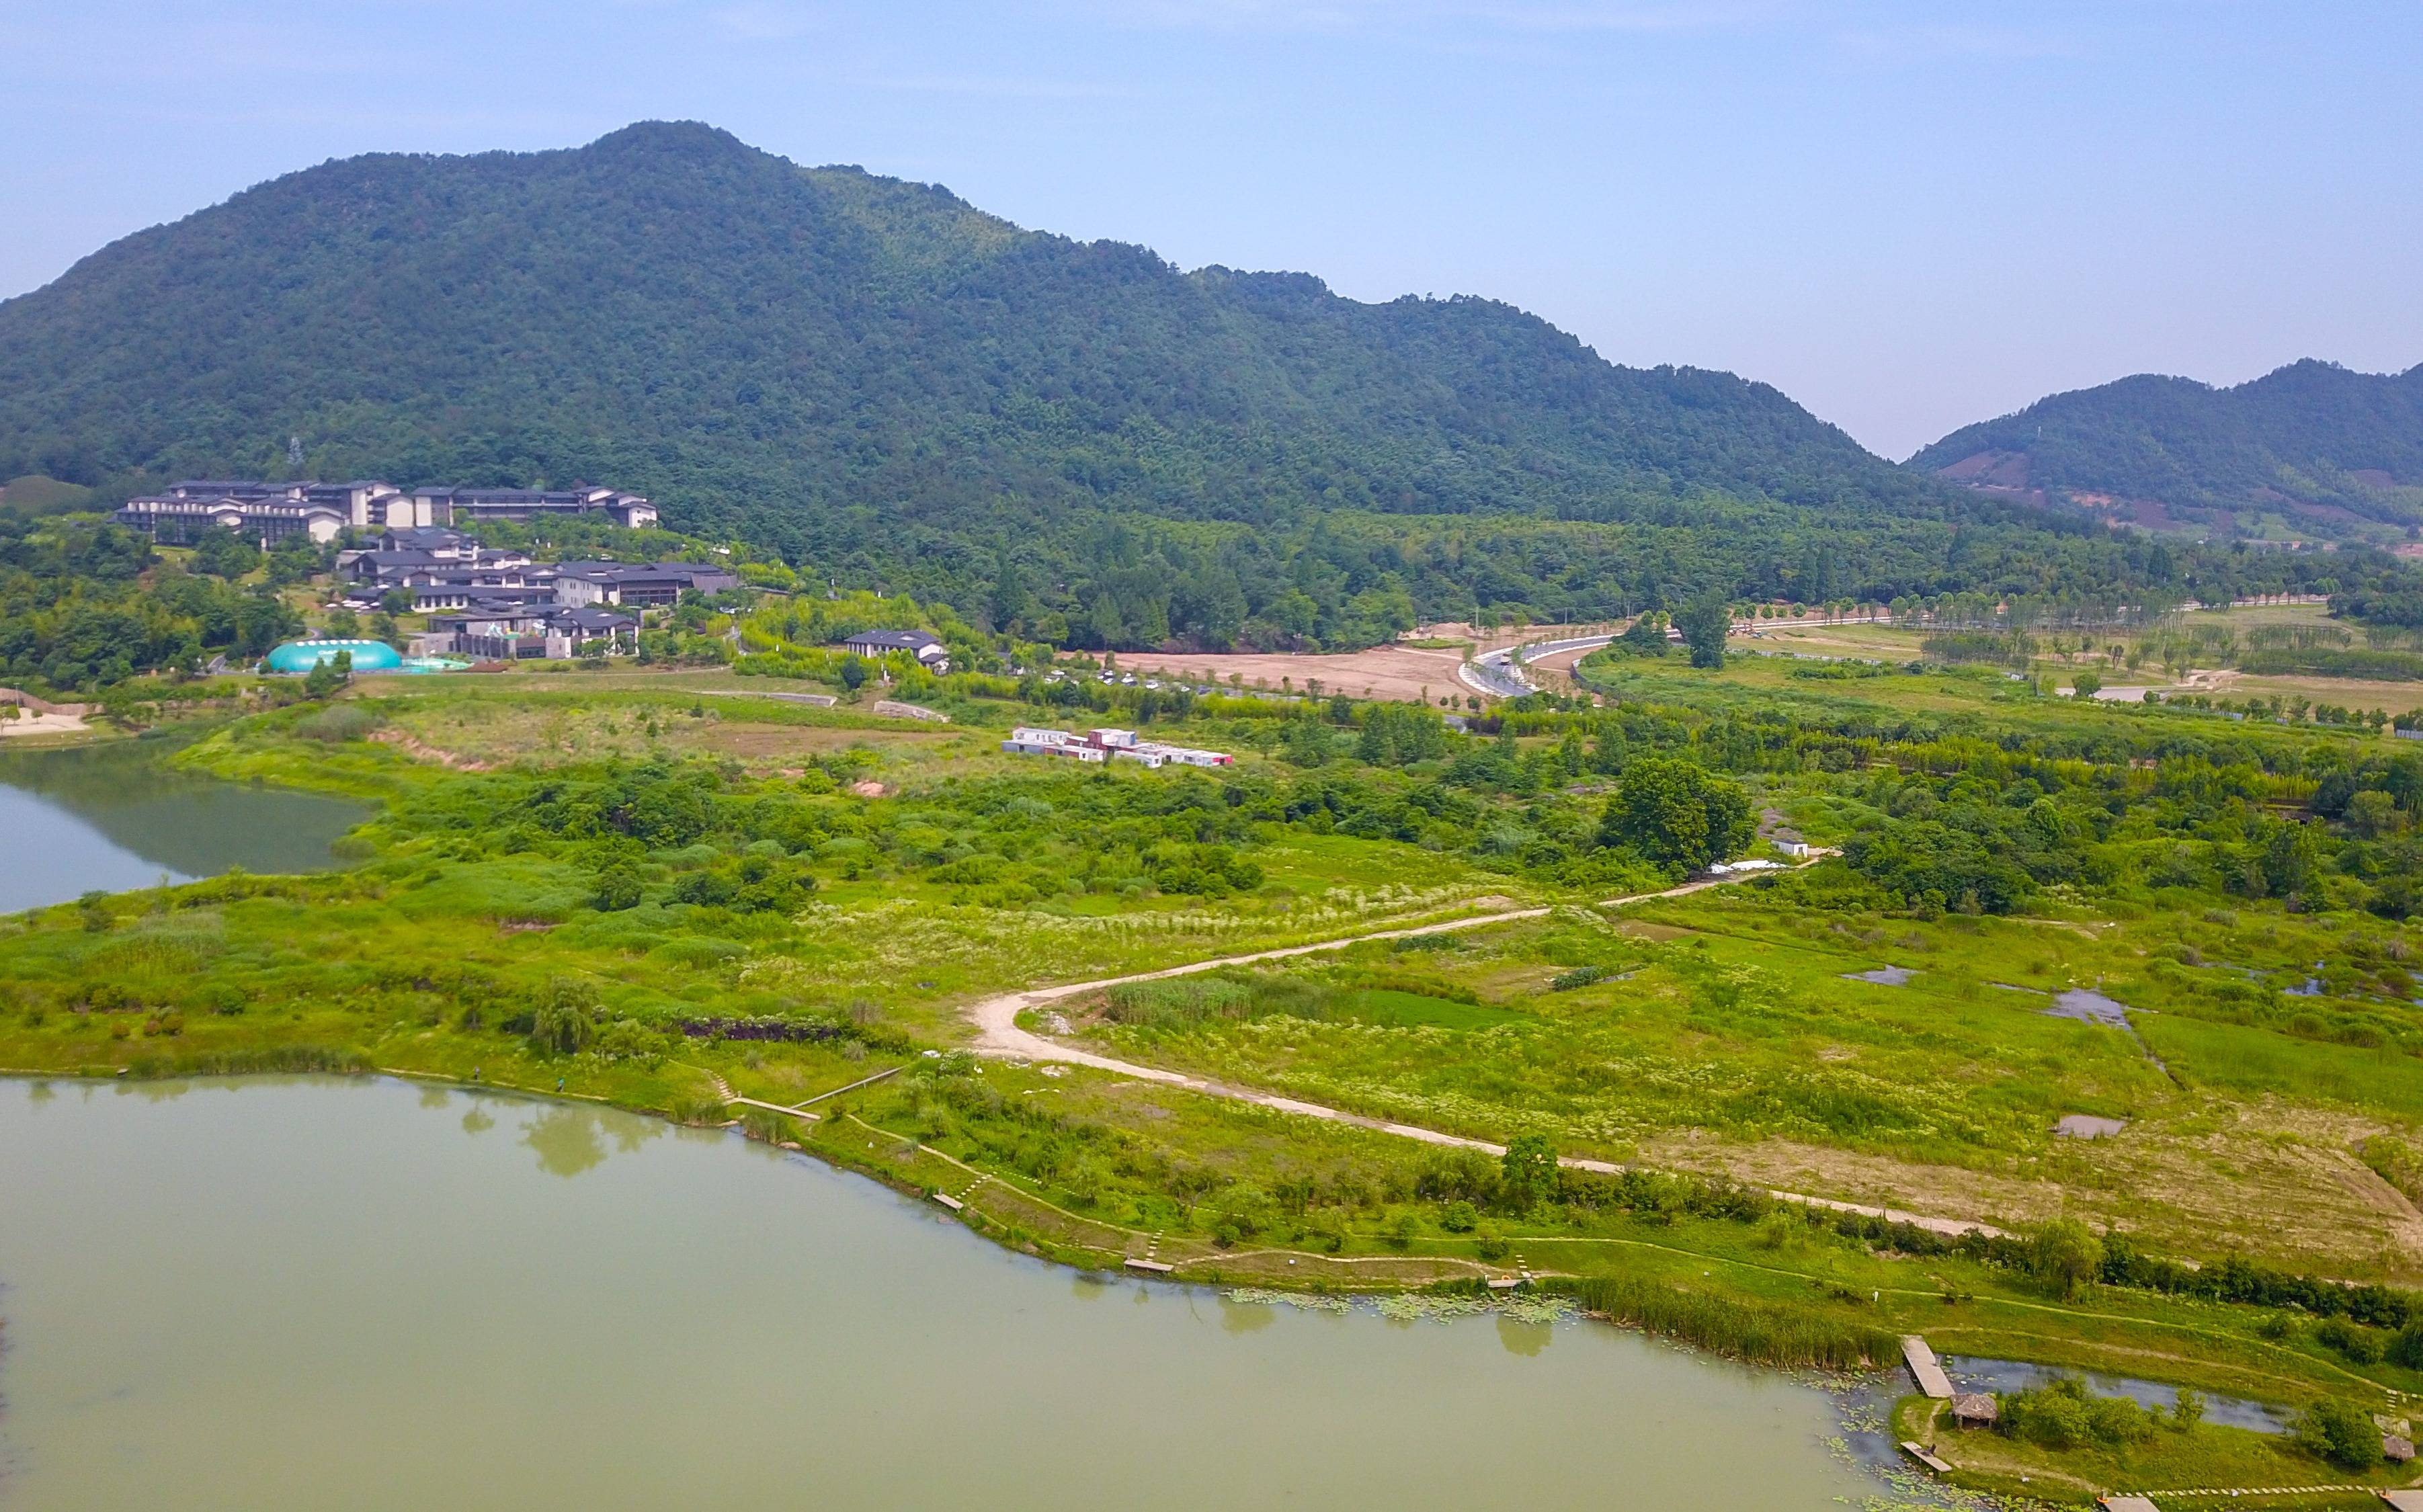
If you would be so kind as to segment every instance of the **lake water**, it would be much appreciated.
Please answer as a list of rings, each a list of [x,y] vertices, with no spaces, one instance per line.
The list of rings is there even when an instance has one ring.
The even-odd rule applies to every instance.
[[[373,1080],[283,1079],[153,1084],[0,1081],[1,1502],[13,1512],[73,1508],[613,1508],[732,1504],[867,1509],[1630,1508],[1834,1512],[1882,1488],[1833,1449],[1837,1402],[1818,1389],[1592,1323],[1524,1324],[1490,1316],[1409,1323],[1231,1301],[1208,1291],[1083,1277],[999,1251],[930,1208],[796,1155],[620,1113]]]
[[[166,768],[166,748],[155,742],[129,742],[42,751],[0,751],[0,914],[63,902],[93,890],[116,891],[217,874],[236,866],[256,874],[309,871],[333,865],[331,843],[370,813],[360,805],[311,795],[225,782]]]

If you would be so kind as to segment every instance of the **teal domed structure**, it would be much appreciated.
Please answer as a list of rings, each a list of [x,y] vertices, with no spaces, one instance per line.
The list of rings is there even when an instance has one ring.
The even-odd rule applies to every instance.
[[[295,674],[307,673],[321,663],[333,660],[340,653],[350,654],[352,669],[356,673],[397,670],[402,667],[402,658],[395,649],[381,641],[363,639],[310,639],[285,643],[271,651],[266,660],[270,671]]]

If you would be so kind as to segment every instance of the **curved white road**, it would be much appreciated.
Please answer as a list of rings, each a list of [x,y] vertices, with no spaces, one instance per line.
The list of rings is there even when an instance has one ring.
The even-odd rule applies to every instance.
[[[1493,1142],[1364,1116],[1265,1092],[1120,1060],[1070,1047],[1021,1028],[1015,1020],[1021,1011],[1120,984],[1157,980],[1341,949],[1360,942],[1428,936],[1545,916],[1551,909],[1544,906],[1504,911],[1417,926],[1382,930],[1314,943],[1214,958],[1158,970],[1003,994],[975,1002],[967,1011],[979,1032],[971,1048],[986,1056],[1079,1065],[1432,1143],[1471,1149],[1496,1158],[1504,1155],[1504,1147]],[[1993,1236],[2003,1232],[1985,1223],[1927,1217],[1893,1209],[1774,1190],[1776,1199],[1829,1209],[1880,1217],[1949,1236],[1976,1232]],[[1653,899],[1683,895],[1739,879],[1713,877],[1657,891],[1606,900],[1595,906],[1608,908]],[[1559,1160],[1563,1167],[1608,1174],[1621,1173],[1624,1165],[1568,1156]]]

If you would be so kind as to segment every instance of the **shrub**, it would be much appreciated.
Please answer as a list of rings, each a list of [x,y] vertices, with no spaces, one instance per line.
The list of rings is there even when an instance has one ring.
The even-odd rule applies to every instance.
[[[594,988],[569,978],[553,978],[532,1013],[529,1040],[534,1049],[546,1054],[570,1054],[587,1048],[596,1037],[595,1009],[596,998]]]
[[[1502,1157],[1500,1198],[1512,1211],[1525,1211],[1556,1193],[1559,1183],[1558,1155],[1554,1145],[1542,1134],[1523,1134],[1512,1139]]]
[[[2046,1385],[1999,1396],[1999,1429],[2020,1440],[2056,1450],[2075,1449],[2091,1444],[2118,1448],[2143,1442],[2156,1432],[2157,1418],[2134,1401],[2124,1397],[2103,1398],[2090,1396],[2083,1381],[2065,1376]],[[2193,1425],[2203,1413],[2200,1397],[2190,1403],[2186,1395],[2181,1396],[2181,1425]]]
[[[302,738],[331,744],[360,741],[383,724],[383,718],[370,710],[356,703],[339,703],[324,708],[297,721],[293,733]]]
[[[2295,1440],[2304,1448],[2340,1469],[2360,1472],[2380,1465],[2383,1457],[2382,1434],[2366,1410],[2342,1400],[2329,1397],[2314,1404],[2299,1416],[2293,1429]]]
[[[2423,1369],[2423,1322],[2410,1323],[2390,1338],[2383,1351],[2385,1357],[2392,1362],[2410,1369]]]
[[[2087,1412],[2090,1430],[2096,1441],[2108,1445],[2123,1446],[2140,1443],[2152,1436],[2156,1425],[2150,1413],[2133,1400],[2124,1397],[2092,1399],[2088,1404]]]
[[[1998,1399],[1998,1426],[2015,1438],[2051,1449],[2065,1450],[2080,1448],[2092,1441],[2095,1425],[2089,1413],[2083,1384],[2066,1378],[2046,1386],[2001,1395]]]
[[[2334,1316],[2326,1319],[2316,1328],[2314,1336],[2320,1342],[2356,1364],[2376,1364],[2383,1356],[2383,1347],[2381,1334],[2376,1331],[2352,1324],[2343,1318]]]
[[[628,859],[615,858],[600,868],[596,874],[590,901],[592,906],[601,911],[621,911],[636,907],[643,899],[643,882],[639,870]]]
[[[2102,1266],[2103,1249],[2100,1242],[2085,1225],[2074,1220],[2063,1219],[2047,1223],[2029,1243],[2028,1270],[2063,1299],[2073,1295],[2081,1284],[2096,1276]]]

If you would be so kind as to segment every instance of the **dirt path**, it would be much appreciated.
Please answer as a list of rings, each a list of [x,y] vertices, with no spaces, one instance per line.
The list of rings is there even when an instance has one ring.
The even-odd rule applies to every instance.
[[[1423,925],[1376,931],[1314,943],[1225,956],[1157,970],[998,995],[973,1004],[967,1012],[979,1032],[971,1048],[983,1055],[1079,1065],[1438,1145],[1469,1149],[1502,1158],[1505,1147],[1489,1142],[1386,1121],[1261,1091],[1125,1061],[1069,1047],[1017,1026],[1019,1012],[1110,987],[1338,950],[1362,942],[1429,936],[1546,916],[1551,910],[1544,906],[1511,910]],[[1895,1209],[1775,1190],[1775,1198],[1825,1209],[1883,1218],[1951,1236],[1974,1232],[1997,1236],[2003,1232],[1985,1223],[1923,1216]],[[1607,908],[1687,894],[1739,879],[1716,877],[1657,891],[1605,900],[1594,906]],[[1562,1167],[1606,1174],[1622,1173],[1627,1167],[1615,1163],[1567,1156],[1559,1159]]]

